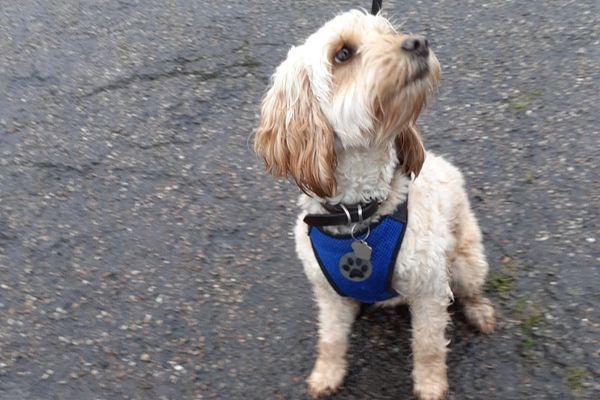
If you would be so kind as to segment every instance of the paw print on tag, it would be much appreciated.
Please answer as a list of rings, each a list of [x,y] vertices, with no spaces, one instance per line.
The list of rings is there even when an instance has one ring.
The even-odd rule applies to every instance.
[[[341,273],[345,278],[355,282],[359,282],[364,280],[368,278],[371,274],[372,270],[372,266],[370,260],[366,260],[359,257],[353,252],[345,254],[340,260],[339,264],[339,268]]]

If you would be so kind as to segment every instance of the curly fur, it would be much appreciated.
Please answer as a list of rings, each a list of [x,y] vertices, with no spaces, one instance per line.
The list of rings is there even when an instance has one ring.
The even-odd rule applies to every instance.
[[[419,58],[402,50],[401,45],[408,36],[399,32],[381,15],[373,16],[360,11],[351,11],[335,17],[307,39],[305,43],[290,50],[286,59],[277,69],[262,104],[260,120],[255,139],[255,151],[264,161],[268,171],[277,176],[291,176],[303,192],[299,200],[301,211],[295,228],[296,250],[312,285],[319,310],[319,336],[317,361],[308,379],[309,393],[315,397],[330,394],[339,388],[346,372],[346,354],[350,330],[359,308],[357,301],[339,296],[329,285],[314,256],[303,218],[306,213],[325,213],[323,202],[352,204],[374,200],[381,201],[381,208],[368,222],[374,222],[393,211],[408,196],[409,217],[403,244],[396,261],[393,286],[401,295],[379,305],[409,304],[412,315],[413,382],[415,396],[420,399],[442,399],[448,388],[446,366],[447,341],[445,331],[449,318],[446,308],[455,296],[460,298],[469,322],[484,333],[492,332],[495,324],[494,308],[481,293],[488,267],[477,222],[469,204],[461,173],[443,158],[426,152],[415,124],[417,118],[429,95],[439,80],[440,66],[434,54]],[[349,60],[337,63],[336,55],[345,46],[353,51]],[[349,226],[327,228],[332,232],[349,233]]]

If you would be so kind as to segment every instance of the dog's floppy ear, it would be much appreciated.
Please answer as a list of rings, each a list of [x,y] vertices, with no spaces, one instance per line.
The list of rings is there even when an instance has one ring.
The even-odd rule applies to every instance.
[[[402,171],[408,174],[413,173],[417,176],[419,175],[425,159],[425,150],[419,133],[413,124],[408,124],[397,137],[395,142],[397,154]]]
[[[263,98],[259,124],[255,137],[254,150],[264,161],[268,171],[275,176],[292,176],[299,187],[305,192],[311,192],[320,197],[331,197],[335,194],[336,184],[334,173],[336,168],[335,143],[333,130],[322,112],[311,87],[309,76],[296,47],[288,52],[288,59],[279,66],[272,80],[272,86]]]

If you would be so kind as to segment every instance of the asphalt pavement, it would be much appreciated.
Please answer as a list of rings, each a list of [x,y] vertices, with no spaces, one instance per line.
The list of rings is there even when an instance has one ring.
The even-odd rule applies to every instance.
[[[46,0],[3,0],[0,5],[0,400],[231,399],[305,399],[305,379],[315,358],[316,310],[291,238],[298,189],[285,180],[275,181],[264,173],[249,144],[258,116],[259,103],[273,71],[289,49],[338,12],[358,7],[370,8],[370,1],[342,1]],[[481,224],[491,272],[486,291],[498,309],[498,331],[486,337],[467,327],[459,310],[453,308],[449,361],[450,400],[600,399],[600,131],[600,3],[596,0],[563,1],[424,0],[383,2],[384,9],[409,32],[426,34],[443,67],[441,88],[418,122],[427,148],[452,160],[465,173],[472,203]],[[410,318],[405,308],[368,312],[357,322],[351,340],[348,377],[336,399],[409,399],[411,391]]]

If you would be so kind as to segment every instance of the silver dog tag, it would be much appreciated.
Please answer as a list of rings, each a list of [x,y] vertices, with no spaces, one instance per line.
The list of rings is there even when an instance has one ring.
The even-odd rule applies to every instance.
[[[352,242],[351,246],[355,255],[359,258],[365,260],[370,260],[372,252],[372,248],[363,240],[354,240],[356,241]]]

